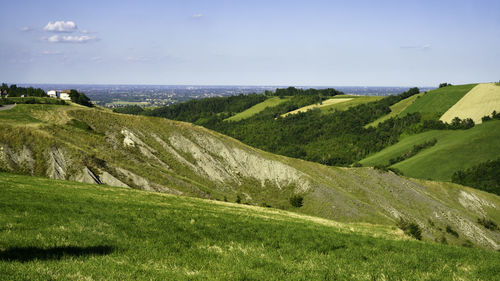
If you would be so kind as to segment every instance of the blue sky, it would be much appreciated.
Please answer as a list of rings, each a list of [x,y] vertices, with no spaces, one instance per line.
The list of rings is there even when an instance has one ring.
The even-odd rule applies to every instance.
[[[10,83],[51,83],[237,85],[250,85],[433,86],[445,81],[457,84],[500,80],[500,1],[355,1],[259,1],[180,0],[174,1],[92,1],[21,1],[2,1],[0,23],[0,80]]]

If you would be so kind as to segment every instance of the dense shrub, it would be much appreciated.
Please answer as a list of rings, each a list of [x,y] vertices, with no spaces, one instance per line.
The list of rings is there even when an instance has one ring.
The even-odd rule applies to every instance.
[[[499,229],[496,223],[489,219],[485,218],[478,218],[478,223],[482,225],[486,228],[491,230],[494,231]]]
[[[429,147],[433,146],[437,143],[437,139],[433,139],[425,142],[421,144],[416,145],[415,144],[411,150],[395,158],[390,159],[389,162],[390,165],[400,162],[412,157],[422,150]]]
[[[397,223],[397,226],[404,231],[404,233],[418,240],[422,240],[422,234],[421,229],[418,224],[414,223],[415,222],[410,222],[402,218],[401,217]]]
[[[300,195],[295,195],[290,198],[290,203],[293,207],[297,207],[298,208],[303,206],[303,197]]]
[[[457,239],[459,236],[458,232],[456,232],[451,226],[447,225],[446,228],[446,232],[456,237]]]
[[[487,161],[474,166],[467,169],[456,171],[452,176],[452,182],[464,185],[469,186],[499,195],[500,195],[500,158],[492,161]]]

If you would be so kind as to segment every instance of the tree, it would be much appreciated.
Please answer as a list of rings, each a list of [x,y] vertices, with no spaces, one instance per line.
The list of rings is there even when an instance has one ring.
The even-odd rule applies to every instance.
[[[72,102],[83,105],[89,107],[93,107],[93,105],[90,101],[90,100],[85,94],[81,93],[80,94],[77,90],[71,89],[69,94]]]
[[[452,86],[452,84],[448,83],[444,82],[446,83],[443,83],[439,84],[439,88],[447,87],[448,86]]]

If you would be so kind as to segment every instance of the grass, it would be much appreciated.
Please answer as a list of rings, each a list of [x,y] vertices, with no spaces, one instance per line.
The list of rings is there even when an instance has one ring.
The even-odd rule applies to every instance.
[[[305,106],[281,115],[281,117],[285,117],[289,115],[296,114],[303,112],[306,112],[310,110],[318,108],[320,109],[326,107],[335,105],[350,101],[353,98],[343,96],[342,98],[332,98],[325,100],[320,103],[318,103],[310,105]]]
[[[369,234],[360,234],[359,229],[366,226],[342,224],[270,209],[124,189],[60,181],[1,173],[0,178],[1,185],[0,210],[0,273],[3,280],[184,280],[341,280],[394,279],[419,280],[494,280],[500,278],[498,263],[500,253],[496,252],[407,240],[382,238],[373,236],[392,232],[389,228],[372,227]]]
[[[492,83],[486,84],[479,84],[470,91],[460,100],[441,116],[440,120],[450,123],[456,117],[463,119],[469,118],[473,119],[476,124],[482,123],[482,116],[489,116],[494,111],[500,112],[500,88]]]
[[[321,111],[326,114],[330,112],[337,111],[341,111],[346,110],[351,107],[366,103],[377,101],[383,98],[382,96],[360,96],[348,95],[344,95],[342,96],[338,96],[333,98],[351,98],[351,100],[340,103],[338,103],[323,107],[320,108]]]
[[[433,119],[437,119],[456,103],[468,92],[478,84],[466,84],[468,85],[449,86],[429,91],[425,94],[419,98],[402,112],[401,111],[400,115],[404,115],[408,113],[418,112],[423,113],[428,113],[424,116],[432,116]]]
[[[66,173],[62,178],[75,180],[86,167],[101,177],[106,172],[129,186],[139,189],[149,188],[166,192],[181,192],[186,196],[235,201],[239,195],[242,204],[267,206],[340,221],[378,224],[387,227],[395,226],[397,218],[393,212],[409,217],[421,226],[423,240],[432,241],[446,234],[441,231],[445,225],[453,226],[460,234],[460,238],[447,237],[448,243],[459,245],[466,239],[472,240],[475,246],[490,249],[498,249],[499,240],[495,233],[478,233],[474,227],[470,232],[468,227],[478,226],[475,209],[464,207],[460,200],[462,192],[475,196],[496,207],[484,209],[484,215],[496,222],[500,222],[500,197],[449,183],[418,181],[366,168],[353,169],[332,167],[271,154],[247,146],[231,138],[191,124],[144,116],[133,116],[77,106],[18,105],[13,109],[15,114],[0,112],[0,143],[3,148],[0,152],[0,169],[40,176],[54,176],[54,148],[63,155],[56,161],[65,167]],[[136,145],[132,147],[124,147],[124,129],[134,133]],[[302,207],[293,207],[289,199],[295,195],[303,196]],[[435,217],[436,210],[445,213],[459,214],[459,219],[452,217]],[[140,180],[121,172],[118,168],[134,173]],[[228,171],[231,176],[225,177],[221,171]],[[222,180],[215,178],[210,175],[222,175]],[[429,218],[433,219],[434,225],[426,223]],[[483,237],[487,237],[492,243],[487,242]]]
[[[420,93],[422,94],[414,95],[399,102],[395,104],[390,107],[391,111],[389,114],[385,115],[370,123],[366,125],[365,124],[365,128],[372,127],[376,127],[378,124],[383,122],[391,118],[394,118],[401,114],[402,112],[412,104],[420,97],[425,94],[424,93]]]
[[[271,97],[262,102],[255,105],[229,118],[225,119],[225,121],[238,121],[249,118],[259,113],[268,107],[273,107],[278,105],[290,99],[288,98]]]
[[[396,144],[391,146],[360,161],[364,165],[374,166],[375,165],[388,165],[389,159],[394,158],[411,149],[413,146],[436,138],[438,142],[433,146],[420,152],[416,155],[406,160],[391,166],[402,171],[404,175],[417,178],[447,181],[450,181],[453,173],[458,170],[471,167],[484,161],[497,159],[500,152],[500,121],[493,120],[466,130],[434,130],[406,137]]]

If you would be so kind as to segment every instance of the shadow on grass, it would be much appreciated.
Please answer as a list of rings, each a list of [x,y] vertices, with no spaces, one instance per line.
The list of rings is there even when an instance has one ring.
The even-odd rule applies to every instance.
[[[20,247],[10,248],[4,251],[0,251],[0,261],[16,261],[25,262],[33,260],[58,260],[65,257],[74,257],[87,256],[106,255],[111,253],[116,249],[112,246],[100,246],[80,247],[76,246],[54,247],[50,248],[28,247]]]

